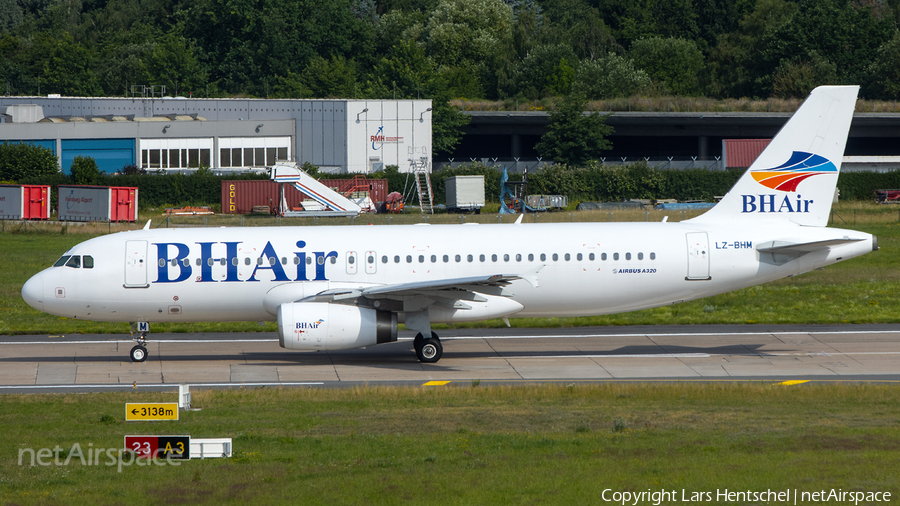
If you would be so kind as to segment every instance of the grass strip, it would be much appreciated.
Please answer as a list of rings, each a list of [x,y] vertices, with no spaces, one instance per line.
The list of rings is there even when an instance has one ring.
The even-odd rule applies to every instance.
[[[360,387],[344,389],[296,389],[194,390],[193,405],[203,410],[182,412],[180,422],[124,423],[124,402],[173,401],[175,394],[135,392],[70,395],[0,395],[0,504],[361,504],[598,504],[605,489],[631,492],[669,490],[684,492],[795,490],[879,491],[900,494],[896,463],[900,453],[900,394],[895,385],[720,383],[479,386],[474,382],[456,387]],[[68,465],[33,466],[17,464],[21,448],[59,448],[62,463],[76,442],[83,448],[120,448],[125,434],[188,434],[194,437],[233,437],[234,458],[184,462],[179,466],[83,465],[73,458]]]
[[[877,235],[881,250],[810,273],[691,302],[622,314],[573,318],[529,319],[510,319],[514,327],[560,327],[610,325],[686,324],[792,324],[895,323],[900,321],[900,270],[896,269],[896,260],[900,255],[900,208],[855,202],[839,205],[835,212],[836,226],[863,231]],[[89,238],[106,232],[107,224],[90,224],[69,228],[67,233],[60,233],[58,224],[45,224],[47,231],[24,225],[0,234],[0,334],[61,334],[94,333],[127,334],[128,324],[73,320],[46,314],[29,307],[21,297],[21,287],[30,276],[50,265],[70,247]],[[277,331],[275,322],[155,323],[153,332],[218,332]],[[606,213],[553,213],[539,216],[538,221],[569,221],[569,215],[577,216],[577,221],[606,221]],[[451,326],[455,328],[500,328],[505,324],[499,319]],[[616,215],[616,220],[643,221],[644,212],[631,213],[624,212]],[[464,217],[464,219],[496,220],[495,216]],[[443,215],[439,218],[459,221],[460,217]],[[435,325],[436,329],[448,328],[448,325]],[[379,214],[378,219],[390,218]]]

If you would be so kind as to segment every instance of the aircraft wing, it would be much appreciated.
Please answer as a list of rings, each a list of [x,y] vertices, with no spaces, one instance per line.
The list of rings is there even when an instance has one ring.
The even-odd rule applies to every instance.
[[[452,278],[439,280],[355,288],[345,288],[326,290],[304,300],[306,301],[346,303],[356,304],[362,299],[395,301],[402,302],[411,297],[452,300],[471,300],[481,302],[485,301],[477,293],[502,296],[507,296],[511,295],[503,289],[513,281],[523,278],[516,275],[491,275],[474,277]]]

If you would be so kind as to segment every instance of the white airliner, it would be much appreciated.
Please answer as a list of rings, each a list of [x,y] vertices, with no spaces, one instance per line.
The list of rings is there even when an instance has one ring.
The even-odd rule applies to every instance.
[[[817,87],[722,201],[700,217],[677,223],[585,223],[499,224],[171,229],[129,231],[91,239],[71,248],[52,266],[33,276],[21,291],[30,306],[55,315],[88,320],[131,322],[140,334],[130,356],[137,363],[147,358],[146,337],[150,322],[168,322],[277,320],[280,346],[293,350],[332,350],[357,348],[396,341],[398,321],[419,333],[413,345],[421,362],[436,362],[442,357],[442,345],[430,324],[514,317],[558,317],[608,314],[675,304],[795,275],[877,250],[877,239],[868,233],[826,227],[858,90],[856,86]]]

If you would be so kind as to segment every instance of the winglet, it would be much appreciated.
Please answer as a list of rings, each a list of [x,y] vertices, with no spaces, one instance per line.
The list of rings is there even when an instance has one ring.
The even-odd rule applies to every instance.
[[[148,230],[150,229],[150,225],[152,221],[150,218],[143,228],[143,230]]]
[[[520,214],[517,219],[516,218],[515,224],[521,224],[522,221],[524,217],[524,214]]]

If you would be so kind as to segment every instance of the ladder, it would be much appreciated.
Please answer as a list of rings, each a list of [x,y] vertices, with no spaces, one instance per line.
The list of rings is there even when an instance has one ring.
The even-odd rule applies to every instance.
[[[412,158],[410,160],[411,163],[410,168],[415,177],[420,209],[421,213],[433,214],[433,194],[428,165],[426,157],[421,157],[417,160]]]

